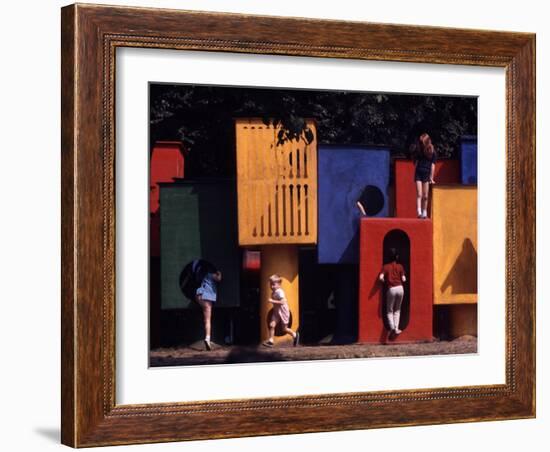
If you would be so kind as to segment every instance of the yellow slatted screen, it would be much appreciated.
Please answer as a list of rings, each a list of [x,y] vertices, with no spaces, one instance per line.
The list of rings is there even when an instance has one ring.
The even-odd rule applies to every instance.
[[[317,132],[313,121],[306,122],[316,138],[308,145],[305,140],[287,141],[281,145],[277,145],[277,135],[281,128],[266,126],[261,119],[247,119],[236,119],[237,169],[239,239],[240,245],[313,244],[317,243]]]

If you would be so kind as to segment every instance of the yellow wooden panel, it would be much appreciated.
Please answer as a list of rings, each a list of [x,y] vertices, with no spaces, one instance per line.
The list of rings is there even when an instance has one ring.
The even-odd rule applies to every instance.
[[[434,304],[454,304],[477,303],[477,187],[456,185],[450,186],[439,186],[435,185],[432,191],[433,247],[434,283]]]
[[[308,145],[304,140],[287,142],[277,146],[277,135],[280,129],[265,125],[261,119],[254,118],[236,119],[237,183],[238,201],[239,244],[244,246],[253,245],[298,244],[317,244],[317,132],[313,121],[307,121],[307,125],[313,132],[315,139]]]
[[[298,268],[299,264],[298,251],[298,247],[293,245],[263,246],[261,249],[261,260],[260,275],[261,279],[260,288],[260,319],[261,323],[260,328],[262,341],[269,337],[268,325],[270,317],[270,313],[273,305],[267,301],[271,296],[271,290],[269,281],[269,277],[274,274],[278,274],[282,278],[282,282],[281,286],[285,293],[291,315],[291,324],[288,326],[294,331],[298,330],[300,317],[299,312],[299,277]],[[289,335],[277,335],[277,331],[273,341],[277,344],[292,342],[293,338]]]

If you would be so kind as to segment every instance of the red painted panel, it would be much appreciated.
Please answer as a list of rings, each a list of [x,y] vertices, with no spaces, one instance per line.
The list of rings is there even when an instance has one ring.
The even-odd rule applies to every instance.
[[[184,178],[184,155],[181,148],[181,142],[177,141],[159,141],[154,146],[151,158],[150,169],[150,212],[156,212],[159,207],[159,190],[158,183],[163,182],[172,182],[174,178]]]
[[[172,182],[174,178],[184,178],[184,154],[182,151],[182,143],[178,141],[158,141],[155,145],[151,156],[150,167],[150,256],[160,256],[160,231],[159,204],[160,190],[158,184],[162,182]]]
[[[359,342],[374,343],[397,342],[411,342],[432,340],[433,306],[433,258],[432,247],[433,229],[431,220],[408,219],[398,218],[362,218],[360,228],[360,271],[359,294]],[[410,299],[410,316],[408,325],[403,329],[403,333],[395,339],[390,341],[382,319],[383,287],[378,278],[383,261],[383,245],[385,234],[396,229],[405,232],[410,240],[410,273],[407,277],[409,281]]]
[[[259,272],[261,265],[260,251],[245,250],[243,252],[243,270],[253,272]]]
[[[401,218],[417,218],[416,203],[416,189],[414,179],[415,166],[413,160],[395,160],[395,216]],[[461,183],[461,173],[460,162],[457,160],[441,160],[436,163],[434,175],[435,184],[448,184]],[[428,212],[432,211],[428,206]]]

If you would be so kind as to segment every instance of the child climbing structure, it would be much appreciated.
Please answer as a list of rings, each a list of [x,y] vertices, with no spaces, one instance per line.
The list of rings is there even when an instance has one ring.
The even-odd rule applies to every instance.
[[[434,176],[435,184],[431,186],[429,219],[416,219],[413,184],[414,161],[397,158],[394,162],[395,200],[395,217],[383,218],[365,218],[361,220],[360,235],[359,343],[432,341],[434,325],[439,335],[451,338],[468,335],[477,336],[477,158],[477,140],[473,137],[466,137],[461,141],[460,160],[444,160],[436,162]],[[398,249],[408,279],[404,284],[404,297],[400,327],[403,333],[396,337],[391,337],[385,321],[384,287],[378,279],[381,265],[386,263],[388,248]]]
[[[270,297],[269,276],[276,273],[282,277],[282,284],[290,309],[290,328],[296,331],[299,327],[299,300],[298,245],[315,245],[317,241],[317,132],[313,121],[306,121],[307,128],[312,132],[312,140],[308,141],[304,134],[297,140],[280,140],[281,127],[267,124],[260,118],[242,118],[235,121],[236,134],[238,222],[239,246],[261,250],[260,287],[260,324],[262,340],[267,338],[269,315],[272,305],[267,301]],[[275,336],[275,343],[292,339],[288,337]]]
[[[196,361],[214,363],[227,354],[229,362],[323,359],[330,357],[369,357],[374,349],[391,356],[476,349],[476,338],[464,337],[465,347],[442,343],[477,333],[477,211],[475,207],[477,178],[477,99],[471,97],[286,88],[201,85],[153,84],[150,88],[150,157],[149,288],[150,350],[177,347],[187,352],[204,350],[207,333],[205,306],[210,306],[212,351]],[[198,259],[210,262],[223,276],[219,282],[189,270]],[[205,280],[215,293],[216,300],[203,297]],[[296,349],[276,348],[291,341],[297,331]],[[410,342],[442,341],[441,345],[411,346]],[[274,336],[275,351],[263,347]],[[370,347],[383,342],[397,347]],[[270,288],[268,283],[280,281],[281,287]],[[345,347],[359,342],[366,346]]]
[[[359,261],[359,286],[357,307],[349,300],[340,300],[338,313],[343,329],[353,330],[351,323],[357,325],[357,341],[374,343],[432,341],[434,336],[434,314],[442,305],[448,313],[446,329],[450,337],[477,333],[477,292],[476,185],[464,184],[460,160],[442,160],[436,163],[434,177],[436,184],[431,187],[429,219],[415,219],[414,162],[397,158],[392,165],[389,149],[361,146],[324,145],[318,148],[315,125],[311,120],[306,125],[313,133],[313,140],[280,140],[281,128],[257,119],[236,119],[237,161],[238,226],[239,246],[261,251],[260,278],[260,327],[262,340],[267,337],[271,306],[269,302],[269,275],[280,274],[290,309],[290,329],[299,330],[299,277],[298,246],[318,245],[318,265],[333,265],[335,273],[353,271],[352,264]],[[385,322],[385,285],[378,280],[381,269],[386,262],[389,249],[397,249],[405,271],[404,294],[398,337],[392,336]],[[364,208],[364,217],[359,221],[358,201]],[[354,291],[349,291],[343,298],[348,298]],[[392,207],[390,197],[392,192],[394,200]]]
[[[417,218],[417,213],[415,207],[415,201],[416,193],[410,188],[414,177],[415,170],[414,161],[407,159],[396,159],[394,163],[395,197],[395,216],[402,218]],[[461,169],[459,160],[440,160],[435,165],[434,177],[436,185],[445,184],[459,184],[461,179]]]
[[[359,223],[363,214],[369,217],[388,217],[390,210],[390,148],[385,146],[357,145],[319,144],[318,149],[318,168],[319,188],[318,203],[319,215],[317,257],[319,266],[329,267],[334,284],[333,299],[335,311],[336,325],[331,343],[338,344],[356,342],[357,337],[359,238]]]
[[[368,343],[384,343],[388,341],[401,342],[428,341],[432,339],[433,300],[432,291],[433,278],[432,249],[432,221],[423,219],[397,218],[362,218],[360,228],[359,342]],[[389,252],[392,248],[397,250],[404,268],[407,280],[404,286],[405,291],[399,328],[404,331],[399,337],[390,339],[388,327],[385,323],[385,290],[379,279],[382,265],[388,263]]]

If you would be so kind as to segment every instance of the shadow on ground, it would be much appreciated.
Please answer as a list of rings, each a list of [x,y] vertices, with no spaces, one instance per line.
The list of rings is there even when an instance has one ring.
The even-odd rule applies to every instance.
[[[376,357],[396,357],[477,353],[477,338],[470,336],[465,336],[451,341],[435,341],[420,343],[386,345],[372,344],[330,345],[300,346],[296,347],[284,346],[270,348],[259,346],[223,346],[215,344],[212,351],[206,351],[200,344],[196,343],[189,346],[155,349],[150,352],[150,367],[191,365],[247,363],[266,362],[315,360],[371,358]]]

